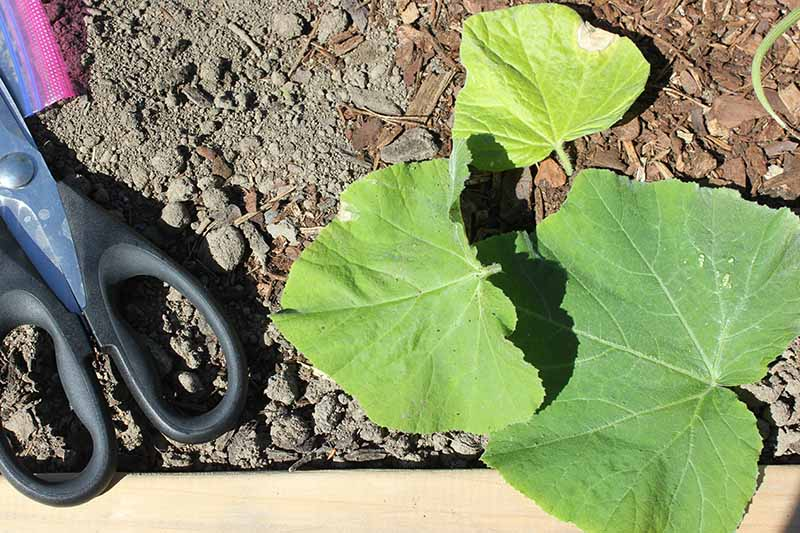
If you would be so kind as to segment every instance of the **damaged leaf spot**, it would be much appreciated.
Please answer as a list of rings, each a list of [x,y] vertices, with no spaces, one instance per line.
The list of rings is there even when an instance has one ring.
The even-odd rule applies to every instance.
[[[603,51],[607,48],[619,38],[617,35],[595,27],[585,21],[578,27],[577,36],[578,45],[586,51],[595,52]]]
[[[359,215],[355,211],[352,206],[347,203],[342,201],[336,218],[341,222],[350,222],[357,219]]]

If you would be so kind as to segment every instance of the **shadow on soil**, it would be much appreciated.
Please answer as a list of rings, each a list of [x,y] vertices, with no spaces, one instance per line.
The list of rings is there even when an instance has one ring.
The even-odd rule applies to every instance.
[[[28,125],[55,177],[64,177],[103,207],[119,213],[126,223],[148,238],[199,279],[221,306],[236,331],[245,331],[246,325],[240,323],[242,294],[256,294],[255,287],[242,286],[240,291],[231,291],[231,284],[247,285],[249,277],[240,273],[218,274],[205,265],[198,253],[200,237],[190,230],[177,234],[160,231],[159,222],[162,205],[104,174],[90,172],[78,159],[74,151],[63,143],[35,117],[28,120]],[[169,327],[180,329],[188,314],[168,305],[168,287],[159,281],[148,278],[134,278],[123,283],[120,291],[122,315],[141,336],[144,345],[154,357],[154,363],[163,362],[165,353],[173,369],[161,373],[163,397],[179,410],[189,415],[206,412],[219,402],[225,390],[224,360],[221,353],[210,354],[203,347],[216,342],[213,334],[197,334],[205,339],[191,339],[199,348],[196,353],[203,366],[193,371],[200,376],[207,393],[191,395],[181,388],[176,375],[188,365],[170,344]],[[88,461],[91,451],[89,434],[71,411],[58,379],[51,341],[38,346],[30,369],[26,369],[24,362],[7,362],[6,372],[22,373],[22,379],[34,381],[38,419],[41,427],[23,443],[5,431],[16,453],[26,452],[21,462],[28,469],[36,473],[80,470]],[[107,355],[103,354],[94,362],[97,373],[108,381],[102,388],[115,416],[115,425],[119,433],[125,433],[132,423],[142,429],[140,438],[134,446],[120,438],[120,470],[149,471],[161,469],[162,450],[170,444],[158,431],[154,430],[125,387],[112,385],[123,382]],[[263,410],[266,401],[262,394],[251,394],[241,420],[249,420]],[[64,439],[68,454],[62,459],[47,453],[52,444],[40,439]],[[259,376],[256,384],[251,373],[251,390],[260,391],[266,384],[266,376]],[[43,453],[33,455],[30,449],[43,446]],[[252,360],[252,347],[245,344],[245,352]],[[21,367],[12,371],[11,366]]]

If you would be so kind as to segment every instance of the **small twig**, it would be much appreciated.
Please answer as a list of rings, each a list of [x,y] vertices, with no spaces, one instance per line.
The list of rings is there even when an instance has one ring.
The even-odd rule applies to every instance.
[[[437,19],[439,15],[439,0],[431,0],[430,4],[429,19],[429,24],[435,25]]]
[[[372,168],[372,165],[366,161],[359,159],[354,155],[340,148],[336,147],[333,149],[351,163],[368,170]]]
[[[163,7],[159,6],[160,11],[166,16],[174,23],[177,23],[176,19],[172,14],[172,13]]]
[[[423,30],[430,36],[432,45],[436,53],[451,69],[459,71],[460,70],[464,70],[462,66],[451,58],[449,56],[438,41],[431,30],[430,26],[423,28]]]
[[[664,163],[660,161],[655,161],[654,164],[660,175],[666,180],[673,179],[674,175]]]
[[[296,186],[290,186],[290,187],[278,194],[274,197],[266,201],[265,204],[266,205],[272,204],[277,202],[288,196],[290,194],[296,189]]]
[[[294,472],[306,464],[318,459],[320,459],[327,456],[327,453],[323,450],[316,450],[307,454],[306,454],[301,457],[294,463],[288,468],[288,472]]]
[[[320,232],[324,227],[325,226],[316,226],[312,227],[303,227],[299,228],[300,233],[306,236],[310,235],[314,235]]]
[[[631,166],[635,167],[637,169],[642,168],[642,164],[633,144],[631,140],[623,140],[622,143],[625,152],[629,160]]]
[[[234,220],[232,224],[235,226],[239,226],[244,223],[257,216],[262,213],[259,211],[248,213],[241,216]]]
[[[287,276],[273,273],[268,271],[266,271],[266,275],[271,279],[276,281],[280,281],[284,282],[287,281]]]
[[[344,106],[350,111],[354,113],[368,116],[378,118],[383,121],[391,124],[400,125],[410,125],[417,126],[426,124],[428,117],[411,115],[407,116],[396,116],[379,113],[366,109],[362,109],[351,106]]]
[[[726,142],[711,135],[703,137],[703,139],[715,145],[721,149],[732,153],[733,149],[730,144]]]
[[[227,26],[230,30],[235,35],[247,45],[257,57],[262,57],[263,52],[259,45],[252,39],[246,31],[237,24],[231,20]]]
[[[318,19],[314,24],[309,34],[305,39],[303,44],[300,49],[300,52],[298,56],[287,74],[287,78],[291,79],[292,76],[299,67],[303,61],[313,40],[315,39],[319,29],[320,19]]]
[[[675,89],[666,86],[663,90],[667,94],[676,98],[685,99],[699,106],[704,110],[708,110],[710,107],[699,100],[683,93]]]
[[[316,51],[327,59],[327,60],[335,65],[341,61],[339,57],[320,44],[312,43],[311,46]]]

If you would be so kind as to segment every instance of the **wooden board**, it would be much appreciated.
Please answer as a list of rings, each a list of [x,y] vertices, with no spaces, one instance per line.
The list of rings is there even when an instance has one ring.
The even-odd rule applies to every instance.
[[[558,522],[504,483],[498,474],[490,470],[452,471],[331,471],[294,473],[121,475],[116,484],[100,498],[77,508],[56,509],[38,505],[19,495],[6,482],[0,482],[0,531],[27,532],[171,532],[180,531],[225,533],[267,531],[293,531],[371,532],[382,531],[445,532],[487,531],[508,532],[564,533],[579,531],[572,526]],[[800,467],[790,466],[767,467],[763,480],[740,530],[746,533],[787,533],[800,530]]]

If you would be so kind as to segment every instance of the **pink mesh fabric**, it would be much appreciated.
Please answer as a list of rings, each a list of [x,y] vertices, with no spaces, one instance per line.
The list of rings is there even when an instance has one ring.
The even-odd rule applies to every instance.
[[[28,60],[21,63],[30,70],[27,76],[34,87],[29,87],[30,91],[38,94],[30,94],[33,108],[29,111],[35,112],[60,100],[74,96],[75,94],[66,66],[44,7],[39,0],[0,0],[9,3],[17,23],[20,39],[25,42],[25,52]]]

